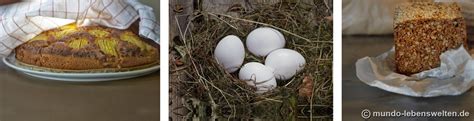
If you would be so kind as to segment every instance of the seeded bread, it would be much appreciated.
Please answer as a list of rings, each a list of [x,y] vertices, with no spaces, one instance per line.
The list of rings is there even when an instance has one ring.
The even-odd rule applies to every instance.
[[[457,48],[463,45],[467,48],[466,24],[461,14],[460,7],[455,3],[445,3],[423,2],[416,2],[412,3],[405,3],[398,6],[395,11],[394,30],[395,52],[395,63],[397,72],[403,74],[410,75],[434,68],[439,67],[440,63],[440,55],[447,50]]]
[[[121,30],[97,26],[89,27],[78,27],[74,24],[71,24],[55,29],[43,32],[29,41],[19,46],[15,50],[17,60],[24,63],[35,66],[57,69],[72,70],[82,70],[110,68],[114,69],[129,68],[150,64],[157,63],[159,60],[158,48],[156,44],[150,43],[145,41],[129,30]]]

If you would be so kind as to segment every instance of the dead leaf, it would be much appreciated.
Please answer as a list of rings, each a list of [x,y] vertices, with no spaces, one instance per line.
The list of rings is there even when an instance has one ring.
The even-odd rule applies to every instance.
[[[186,48],[185,46],[174,46],[174,48],[176,51],[177,52],[178,52],[180,58],[181,56],[181,60],[186,60],[187,59],[187,55]]]
[[[173,12],[180,13],[184,11],[184,7],[181,5],[178,4],[174,6],[176,7],[172,10],[175,11]]]
[[[327,19],[325,20],[333,21],[333,16],[328,16],[324,18]]]
[[[309,97],[308,98],[312,96],[313,94],[313,88],[314,82],[312,77],[310,76],[305,76],[303,80],[302,85],[300,87],[299,92],[299,96],[305,97]]]
[[[180,60],[175,60],[174,62],[176,66],[181,66],[185,64]]]

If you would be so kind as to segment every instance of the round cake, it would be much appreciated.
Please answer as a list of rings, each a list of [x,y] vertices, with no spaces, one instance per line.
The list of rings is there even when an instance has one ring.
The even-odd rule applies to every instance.
[[[30,65],[55,69],[74,70],[82,70],[101,69],[108,68],[117,69],[138,67],[158,63],[159,61],[159,52],[157,44],[145,41],[130,30],[121,30],[97,26],[82,27],[78,27],[74,24],[70,24],[59,28],[43,32],[27,42],[19,46],[15,50],[17,60]]]

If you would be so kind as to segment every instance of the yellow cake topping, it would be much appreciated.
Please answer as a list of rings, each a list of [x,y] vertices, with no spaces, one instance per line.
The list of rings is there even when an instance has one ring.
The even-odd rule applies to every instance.
[[[90,43],[89,42],[86,38],[77,38],[79,39],[70,40],[68,44],[68,46],[72,48],[77,49],[81,48]]]
[[[141,51],[153,51],[154,47],[143,41],[142,41],[140,37],[130,31],[123,31],[119,36],[119,38],[116,38],[109,35],[113,34],[107,29],[100,27],[93,27],[87,28],[79,27],[75,24],[68,24],[57,29],[50,31],[43,32],[29,41],[44,40],[49,40],[50,35],[54,37],[53,41],[54,40],[66,39],[68,38],[63,38],[73,33],[80,32],[86,32],[90,34],[95,37],[94,42],[100,49],[102,51],[106,54],[117,56],[118,54],[116,47],[118,46],[119,40],[128,42],[133,45],[139,47]],[[86,37],[82,37],[80,38],[71,38],[68,40],[66,40],[68,46],[75,49],[79,49],[90,43]]]
[[[53,35],[54,35],[56,39],[59,39],[71,33],[78,31],[78,29],[76,25],[74,24],[68,24],[70,25],[66,25],[59,28],[59,31],[54,33]]]
[[[103,29],[93,29],[88,31],[88,32],[94,36],[98,38],[101,38],[106,37],[111,33]]]
[[[75,24],[70,24],[63,26],[59,27],[60,30],[77,30],[77,25]]]
[[[48,40],[48,38],[47,34],[40,34],[36,36],[30,40],[30,42],[40,40],[46,40],[44,41]]]
[[[120,35],[120,39],[127,42],[132,43],[134,45],[138,46],[141,50],[142,51],[151,49],[149,48],[151,47],[147,47],[147,44],[140,40],[138,36],[137,36],[133,33],[129,31],[127,31],[125,32]]]
[[[116,56],[118,55],[116,49],[117,45],[117,41],[115,39],[105,38],[100,38],[95,41],[97,45],[98,45],[102,52],[105,52],[103,53]]]

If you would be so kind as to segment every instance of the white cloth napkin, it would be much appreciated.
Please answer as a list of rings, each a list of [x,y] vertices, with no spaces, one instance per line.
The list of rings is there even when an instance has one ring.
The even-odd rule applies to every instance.
[[[4,6],[0,6],[0,57],[4,57],[10,54],[14,48],[29,40],[44,31],[72,23],[74,22],[80,26],[101,25],[113,28],[122,29],[129,28],[131,24],[140,18],[139,27],[139,35],[152,40],[159,44],[159,25],[153,13],[153,9],[150,7],[142,4],[135,0],[24,0],[21,2]]]

